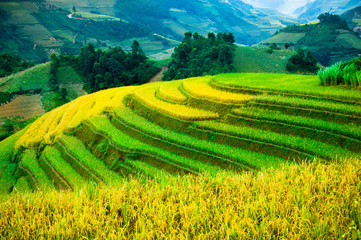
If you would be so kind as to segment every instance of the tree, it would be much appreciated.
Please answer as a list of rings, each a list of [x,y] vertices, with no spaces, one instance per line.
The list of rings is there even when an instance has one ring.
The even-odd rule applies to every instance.
[[[289,43],[285,43],[284,47],[286,48],[284,49],[288,49],[290,46],[290,44]]]
[[[64,102],[66,102],[66,99],[68,92],[66,88],[61,88],[60,93],[61,97]]]
[[[76,7],[74,6],[73,5],[72,9],[75,14],[76,12]]]
[[[212,40],[215,40],[216,37],[214,33],[213,32],[209,32],[208,34],[208,38]]]
[[[286,66],[288,71],[291,72],[302,72],[313,73],[317,72],[318,68],[317,66],[317,62],[316,58],[312,55],[311,51],[307,51],[306,54],[303,49],[299,49],[296,54],[291,57],[288,61],[288,62]]]
[[[208,33],[208,38],[201,36],[197,33],[193,34],[189,32],[185,36],[181,44],[176,47],[171,61],[168,66],[168,71],[165,72],[163,79],[167,80],[184,78],[198,76],[234,71],[234,67],[232,64],[233,58],[232,53],[233,45],[232,43],[234,39],[233,34],[222,33],[218,33],[217,36],[213,33]],[[193,36],[193,38],[189,37]]]

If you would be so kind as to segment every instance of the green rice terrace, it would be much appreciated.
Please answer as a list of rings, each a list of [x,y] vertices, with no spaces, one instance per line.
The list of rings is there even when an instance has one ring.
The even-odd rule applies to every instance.
[[[222,171],[242,172],[276,168],[284,164],[295,164],[316,159],[326,163],[340,159],[359,158],[361,150],[361,91],[339,87],[321,86],[317,76],[255,73],[240,73],[193,78],[176,81],[151,83],[139,86],[115,88],[80,97],[73,101],[49,112],[38,119],[30,126],[0,143],[0,193],[5,193],[54,189],[76,189],[85,183],[90,181],[111,184],[124,181],[131,175],[138,174],[142,177],[160,179],[164,176],[170,175],[199,174],[205,171],[212,175]]]

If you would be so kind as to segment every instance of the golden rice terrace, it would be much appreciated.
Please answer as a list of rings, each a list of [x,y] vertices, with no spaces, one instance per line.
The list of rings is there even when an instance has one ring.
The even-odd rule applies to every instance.
[[[111,183],[120,182],[135,174],[153,178],[169,175],[209,173],[213,175],[222,170],[236,172],[261,170],[271,167],[277,168],[283,163],[297,163],[303,161],[311,161],[316,158],[326,162],[337,159],[359,158],[361,150],[361,91],[319,86],[317,76],[277,74],[223,74],[212,77],[201,77],[169,82],[153,83],[135,87],[116,88],[81,97],[42,116],[23,132],[2,143],[0,151],[14,152],[13,158],[1,164],[0,177],[0,192],[5,193],[16,191],[59,189],[74,189],[89,181]]]

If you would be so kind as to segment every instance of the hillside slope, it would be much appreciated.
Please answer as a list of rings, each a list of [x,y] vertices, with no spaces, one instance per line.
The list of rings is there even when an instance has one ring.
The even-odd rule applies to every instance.
[[[233,65],[235,66],[236,72],[250,72],[257,73],[255,72],[276,73],[287,73],[286,67],[288,60],[291,56],[295,54],[295,51],[288,49],[276,50],[271,53],[267,53],[268,47],[237,47],[234,52],[234,56]]]
[[[341,17],[346,20],[346,21],[350,27],[351,29],[352,27],[353,31],[358,32],[360,35],[361,33],[361,6],[356,7],[342,14]]]
[[[26,60],[32,60],[38,63],[47,61],[51,53],[56,52],[64,54],[78,54],[81,46],[91,43],[102,48],[109,46],[121,45],[124,49],[130,49],[131,40],[135,38],[143,45],[146,53],[150,55],[160,53],[172,48],[178,44],[177,40],[181,40],[185,32],[190,31],[205,35],[209,32],[233,32],[238,42],[245,44],[253,44],[272,35],[275,31],[289,24],[297,24],[296,20],[275,11],[254,8],[239,1],[220,1],[216,0],[198,1],[167,1],[163,0],[157,3],[145,0],[129,1],[117,1],[113,0],[101,1],[93,1],[51,0],[46,2],[16,1],[1,1],[0,6],[0,29],[2,33],[0,37],[0,52],[10,52],[21,56]]]
[[[79,54],[80,48],[88,43],[92,43],[98,47],[104,47],[116,45],[123,41],[133,38],[137,38],[141,39],[146,43],[150,42],[154,47],[146,49],[150,55],[175,46],[178,42],[170,41],[165,41],[154,36],[152,30],[142,25],[132,22],[127,22],[112,16],[86,12],[76,12],[76,15],[71,15],[71,8],[65,10],[56,5],[48,3],[25,1],[2,1],[0,4],[0,17],[1,21],[0,26],[2,33],[0,37],[0,52],[10,52],[16,55],[20,55],[24,60],[31,60],[37,63],[47,62],[51,53],[74,54]],[[100,7],[107,3],[93,2],[92,5]],[[123,45],[130,49],[130,44],[124,42]],[[85,3],[78,3],[81,5],[86,4]],[[115,9],[112,5],[110,9]],[[104,11],[105,14],[110,11]],[[66,2],[60,1],[56,3]]]
[[[348,61],[357,57],[361,52],[361,38],[355,33],[336,15],[326,15],[331,18],[335,18],[339,19],[335,22],[326,20],[322,22],[318,23],[294,26],[290,26],[280,30],[281,31],[263,42],[266,44],[270,44],[275,43],[282,46],[286,43],[292,43],[296,49],[303,48],[310,50],[320,63],[327,66],[339,61]]]
[[[142,173],[151,178],[160,178],[171,175],[208,173],[213,175],[220,171],[256,171],[316,157],[326,162],[338,158],[347,158],[360,156],[361,130],[361,93],[356,90],[319,86],[317,76],[288,75],[284,74],[244,73],[242,74],[223,74],[212,77],[202,77],[170,82],[152,83],[136,87],[125,87],[106,90],[81,97],[46,114],[33,123],[26,131],[17,136],[18,140],[1,142],[0,147],[9,152],[0,164],[0,191],[7,194],[15,189],[41,190],[54,189],[74,189],[89,181],[112,183],[121,181],[131,175]]]

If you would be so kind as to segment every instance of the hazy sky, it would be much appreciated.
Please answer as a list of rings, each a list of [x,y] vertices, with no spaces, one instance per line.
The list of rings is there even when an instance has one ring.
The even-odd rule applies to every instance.
[[[284,13],[289,14],[290,14],[296,9],[304,5],[309,2],[313,1],[315,0],[241,0],[255,7],[270,8],[272,8]]]

